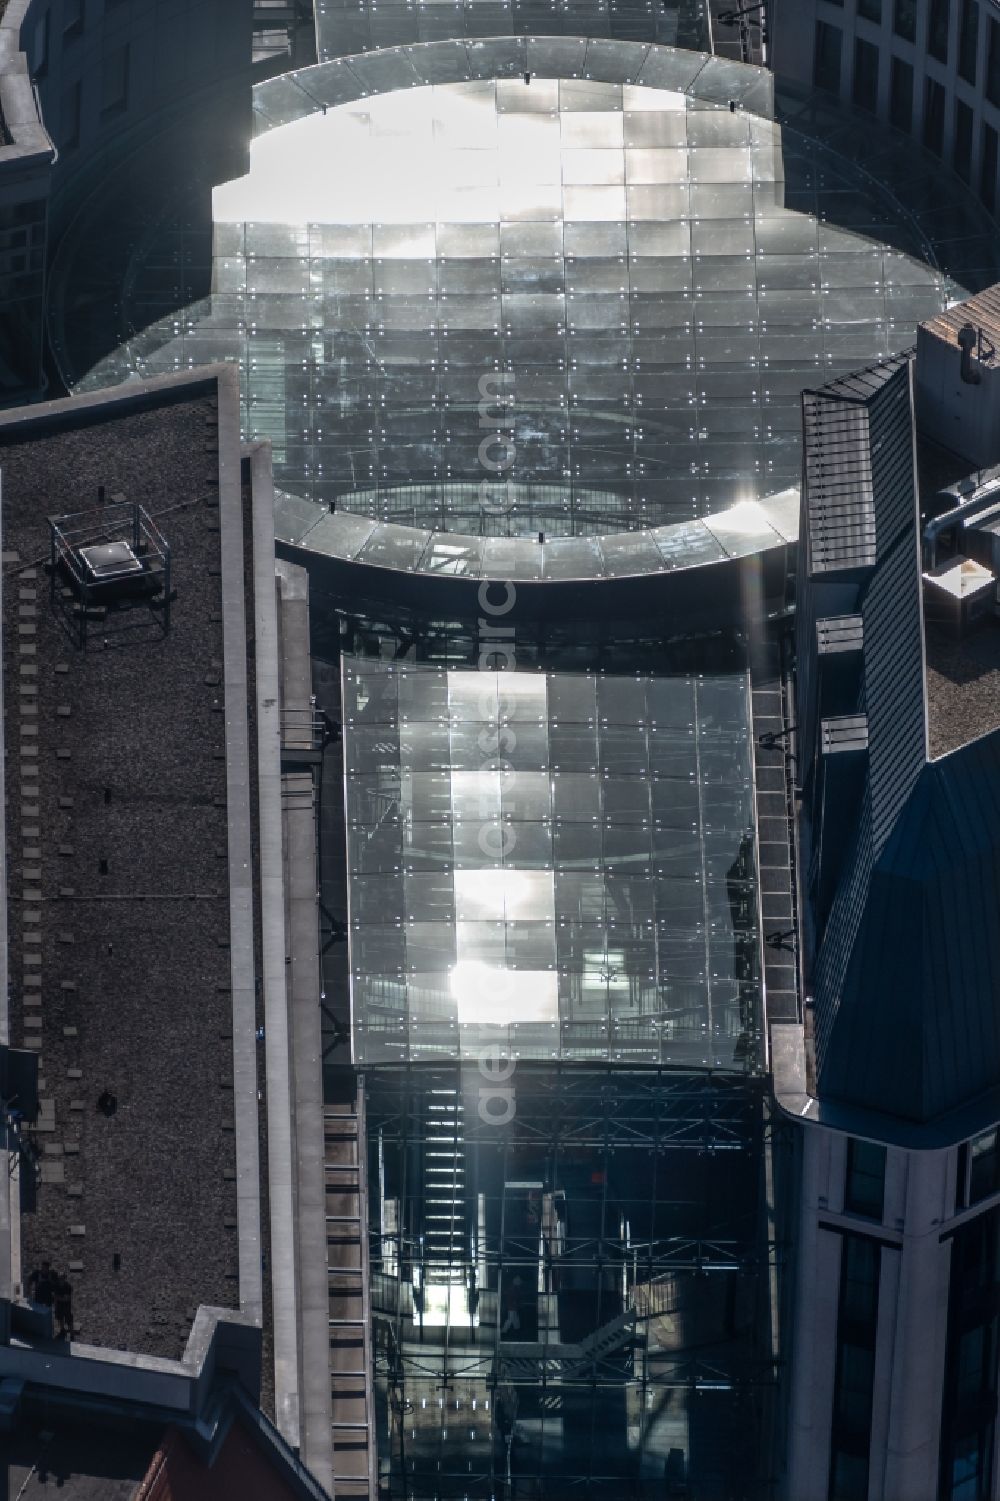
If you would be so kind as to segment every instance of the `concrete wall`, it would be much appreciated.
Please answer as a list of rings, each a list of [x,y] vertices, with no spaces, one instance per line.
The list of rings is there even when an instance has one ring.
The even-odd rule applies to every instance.
[[[0,310],[0,405],[32,399],[40,390],[49,189],[54,151],[42,123],[20,39],[21,24],[30,0],[11,0],[0,15]]]
[[[934,1501],[938,1494],[938,1465],[947,1338],[951,1249],[948,1233],[960,1220],[989,1206],[990,1200],[955,1215],[958,1146],[920,1152],[887,1147],[884,1212],[880,1223],[844,1211],[847,1136],[822,1126],[804,1123],[797,1128],[802,1132],[796,1255],[796,1277],[789,1392],[788,1466],[781,1492],[786,1501],[825,1501],[828,1496],[843,1231],[877,1238],[881,1242],[868,1501]]]

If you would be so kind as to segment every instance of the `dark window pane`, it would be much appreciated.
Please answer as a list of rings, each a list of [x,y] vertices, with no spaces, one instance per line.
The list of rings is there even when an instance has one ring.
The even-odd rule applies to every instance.
[[[101,112],[105,114],[120,112],[126,108],[128,100],[129,46],[125,44],[105,56],[102,73]]]
[[[954,167],[957,174],[966,182],[970,181],[973,131],[973,110],[961,100],[955,99]]]
[[[989,1492],[983,1481],[989,1467],[985,1447],[977,1430],[957,1440],[953,1452],[949,1478],[950,1482],[947,1494],[951,1501],[984,1501]]]
[[[870,1330],[873,1339],[877,1293],[879,1250],[877,1243],[865,1237],[846,1234],[843,1239],[840,1322]]]
[[[928,16],[927,49],[930,55],[943,62],[947,62],[948,50],[948,38],[950,14],[950,0],[931,0]]]
[[[989,210],[993,210],[996,202],[996,187],[998,156],[998,133],[994,128],[984,123],[983,128],[980,180],[980,197]]]
[[[816,36],[814,66],[814,82],[815,86],[839,93],[840,85],[842,42],[842,33],[839,28],[820,21],[816,26]]]
[[[941,155],[943,148],[945,108],[945,88],[934,79],[927,78],[925,84],[925,105],[923,138],[925,146],[937,155]]]
[[[894,55],[891,65],[890,94],[890,122],[899,129],[908,132],[912,129],[913,85],[913,67]]]
[[[916,41],[916,0],[895,0],[894,11],[894,29],[897,35],[908,41]]]
[[[970,1204],[974,1204],[983,1198],[996,1192],[1000,1186],[1000,1145],[996,1128],[974,1139],[970,1144]]]
[[[848,1141],[845,1205],[847,1211],[881,1221],[883,1212],[886,1157],[885,1146],[853,1138]]]
[[[989,23],[989,35],[987,61],[987,73],[985,87],[986,96],[990,103],[1000,106],[1000,23],[990,18]]]
[[[855,42],[853,98],[855,104],[874,113],[877,106],[879,53],[877,47],[858,37]]]
[[[834,1451],[831,1469],[830,1501],[867,1501],[868,1493],[868,1460],[866,1456],[847,1452],[838,1449]]]
[[[80,137],[81,107],[81,83],[77,81],[69,86],[63,93],[60,108],[60,128],[59,145],[61,150],[70,151],[78,146]]]
[[[859,17],[880,23],[882,15],[882,0],[858,0],[857,7],[857,13]]]
[[[959,1338],[956,1371],[957,1393],[959,1401],[964,1404],[976,1400],[991,1391],[993,1378],[992,1352],[994,1347],[996,1328],[992,1320],[985,1324],[976,1326],[964,1332]]]
[[[847,1432],[854,1434],[864,1432],[870,1415],[871,1396],[874,1373],[874,1348],[845,1342],[840,1348],[836,1396],[837,1420]]]
[[[961,77],[974,85],[976,81],[977,73],[979,7],[978,0],[962,0],[959,37],[958,73]]]
[[[880,1256],[879,1244],[865,1237],[849,1235],[843,1236],[837,1333],[837,1349],[831,1436],[830,1501],[863,1501],[867,1494],[868,1463],[870,1443]]]

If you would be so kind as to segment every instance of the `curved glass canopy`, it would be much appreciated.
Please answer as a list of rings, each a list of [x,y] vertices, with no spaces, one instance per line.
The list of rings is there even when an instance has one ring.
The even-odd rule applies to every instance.
[[[529,540],[533,544],[687,524],[796,485],[800,467],[799,392],[912,342],[916,323],[940,310],[957,290],[938,269],[929,240],[899,221],[892,199],[859,170],[741,106],[769,108],[767,81],[757,70],[656,46],[563,38],[489,43],[443,43],[336,61],[263,85],[249,175],[215,192],[215,291],[209,301],[152,327],[87,379],[156,374],[226,357],[242,364],[245,437],[272,440],[277,485],[291,496],[398,529]],[[558,75],[425,81],[527,60],[533,46]]]

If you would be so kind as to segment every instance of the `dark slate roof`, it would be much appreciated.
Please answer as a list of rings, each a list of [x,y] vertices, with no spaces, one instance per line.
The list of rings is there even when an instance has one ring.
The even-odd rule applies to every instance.
[[[834,1024],[827,1028],[821,1068],[821,1089],[840,1099],[918,1121],[929,1121],[996,1085],[1000,1076],[1000,922],[1000,731],[923,767],[879,855],[872,861],[870,830],[858,842],[865,846],[854,871],[864,877],[864,908],[844,974],[843,993]]]
[[[1000,922],[1000,731],[990,722],[952,754],[933,760],[929,751],[919,528],[909,373],[905,359],[872,386],[867,403],[867,454],[851,463],[870,477],[871,544],[867,574],[860,587],[863,705],[869,727],[864,792],[825,928],[819,935],[812,961],[818,1090],[821,1098],[923,1122],[932,1121],[1000,1083]],[[807,610],[816,575],[800,574],[801,607]]]

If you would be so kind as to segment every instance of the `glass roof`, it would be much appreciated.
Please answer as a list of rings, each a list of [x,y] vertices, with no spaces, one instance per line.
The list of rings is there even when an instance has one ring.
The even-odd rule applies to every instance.
[[[477,38],[507,34],[538,37],[569,32],[596,38],[634,39],[639,37],[671,46],[708,51],[711,44],[708,20],[708,0],[662,0],[653,8],[644,0],[576,0],[571,7],[556,7],[547,0],[467,0],[444,8],[435,0],[352,0],[314,0],[317,52],[321,61],[370,50],[456,37]]]
[[[759,1040],[748,691],[743,670],[658,673],[479,671],[344,658],[343,686],[354,1055],[363,1064],[474,1057],[493,1044],[513,1058],[575,1059],[739,1069],[755,1056]]]
[[[293,496],[424,533],[551,540],[684,524],[797,484],[800,465],[799,392],[912,343],[917,322],[939,311],[957,290],[936,267],[931,241],[900,215],[891,197],[845,159],[763,117],[715,102],[727,81],[737,97],[760,70],[622,42],[600,66],[646,78],[665,70],[673,87],[531,75],[423,85],[436,57],[443,71],[474,67],[474,44],[456,42],[328,64],[263,85],[258,104],[274,125],[255,140],[249,176],[216,190],[214,296],[155,325],[87,378],[94,385],[134,372],[147,376],[227,357],[242,364],[245,437],[271,439],[278,487]],[[395,60],[410,69],[411,87],[317,110],[317,104],[386,84],[379,72]],[[368,531],[352,540],[404,554],[412,568],[419,540]],[[454,572],[450,551],[432,539],[419,567]],[[475,572],[489,555],[465,545],[455,567]],[[605,571],[632,572],[628,549],[617,543]],[[597,43],[583,41],[584,55],[598,67]],[[537,42],[513,39],[522,61]],[[659,549],[647,539],[647,560],[659,567]],[[572,38],[543,44],[564,52]]]
[[[489,578],[516,581],[592,580],[684,570],[759,553],[798,539],[799,491],[790,488],[760,502],[746,501],[696,521],[584,538],[550,536],[548,540],[497,536],[482,539],[469,534],[434,531],[412,525],[377,521],[341,510],[332,513],[318,503],[279,491],[275,495],[275,537],[280,541],[339,560],[405,572],[471,579]]]

